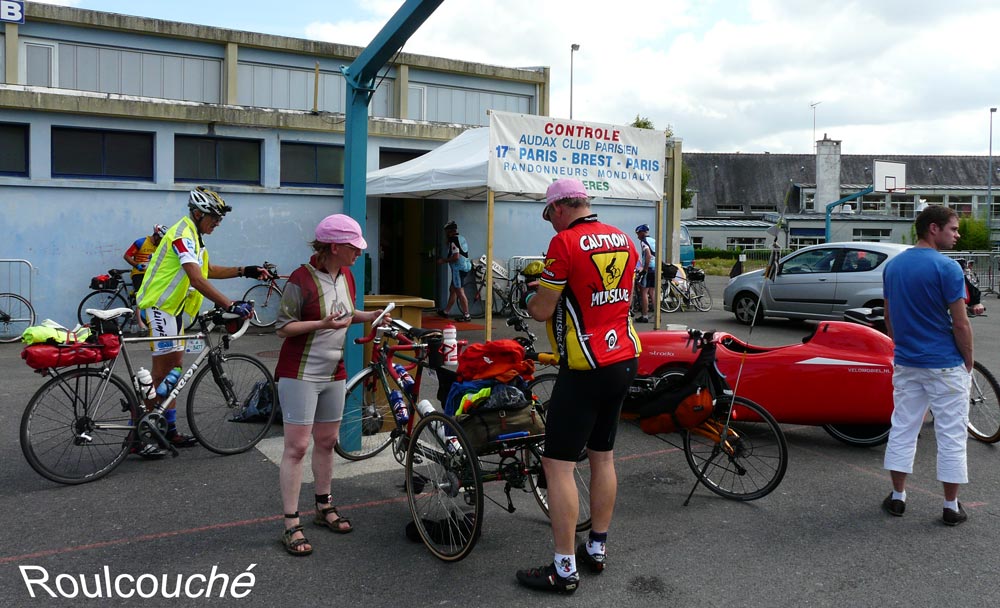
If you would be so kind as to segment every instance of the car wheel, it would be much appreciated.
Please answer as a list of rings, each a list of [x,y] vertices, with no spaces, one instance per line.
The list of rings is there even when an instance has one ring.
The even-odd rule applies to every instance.
[[[759,300],[757,296],[749,292],[742,292],[735,297],[733,306],[734,314],[738,322],[747,325],[751,325],[755,319],[760,320],[763,316],[758,304]]]

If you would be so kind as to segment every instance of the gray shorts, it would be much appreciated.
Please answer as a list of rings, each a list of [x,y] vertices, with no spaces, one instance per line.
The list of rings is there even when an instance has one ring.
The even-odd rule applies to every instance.
[[[284,424],[309,425],[320,422],[339,422],[343,417],[346,381],[342,380],[330,382],[313,382],[285,377],[278,382],[278,393]]]

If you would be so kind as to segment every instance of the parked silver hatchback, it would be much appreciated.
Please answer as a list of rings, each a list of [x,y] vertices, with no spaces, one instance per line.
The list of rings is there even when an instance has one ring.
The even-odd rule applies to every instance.
[[[741,274],[730,281],[723,294],[724,309],[733,313],[739,322],[749,325],[755,317],[782,317],[792,319],[843,320],[843,311],[851,308],[883,306],[882,274],[885,262],[911,246],[890,243],[842,242],[814,245],[798,250],[781,259],[775,279],[764,288],[763,271],[759,270]],[[764,301],[760,304],[762,290]]]

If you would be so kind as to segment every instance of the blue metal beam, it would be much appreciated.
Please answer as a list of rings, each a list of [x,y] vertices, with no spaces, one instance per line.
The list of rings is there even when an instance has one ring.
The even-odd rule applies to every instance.
[[[831,214],[834,207],[838,206],[861,197],[874,191],[873,186],[870,186],[865,189],[828,204],[825,209],[825,241],[830,243],[831,233]]]
[[[362,227],[366,227],[366,183],[368,143],[368,105],[375,91],[375,78],[383,67],[444,0],[407,0],[356,59],[351,64],[341,69],[347,85],[346,98],[344,212],[354,218]],[[345,349],[345,361],[348,377],[353,377],[363,366],[363,351],[361,346],[354,343],[354,339],[361,336],[361,326],[353,325],[349,328]],[[365,268],[363,257],[359,257],[351,271],[356,275],[356,299],[358,308],[363,309],[364,302]],[[361,437],[346,437],[342,434],[341,439],[349,449],[357,449]],[[350,414],[345,408],[345,424]]]

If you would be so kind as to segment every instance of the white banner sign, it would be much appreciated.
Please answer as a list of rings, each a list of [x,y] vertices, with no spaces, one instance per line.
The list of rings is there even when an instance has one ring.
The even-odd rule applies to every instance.
[[[490,144],[488,174],[488,185],[493,191],[543,195],[550,182],[567,177],[578,178],[592,197],[660,201],[663,195],[665,143],[665,133],[661,131],[493,111],[490,115]]]

